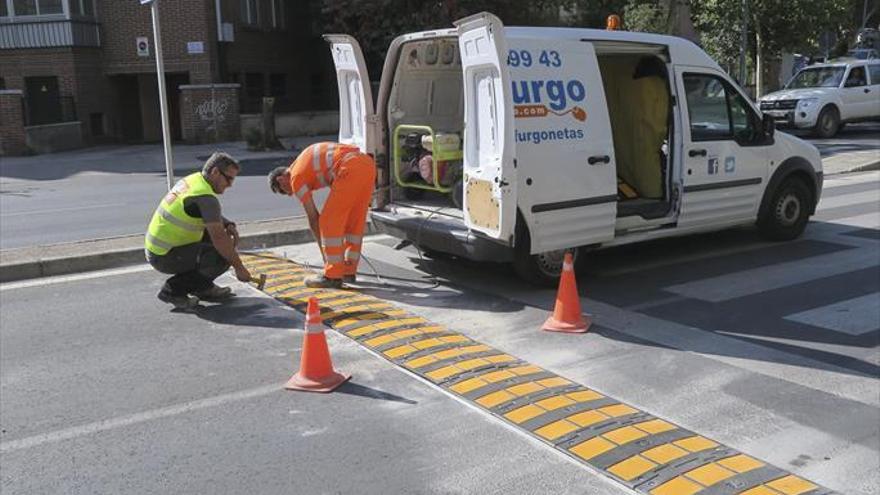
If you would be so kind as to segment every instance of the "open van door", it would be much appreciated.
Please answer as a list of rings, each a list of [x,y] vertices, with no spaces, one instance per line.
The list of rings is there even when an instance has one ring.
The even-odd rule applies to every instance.
[[[358,146],[362,152],[374,154],[376,139],[375,125],[378,121],[375,116],[370,83],[362,51],[357,41],[352,36],[337,34],[324,35],[325,40],[329,43],[337,75],[339,98],[339,142]]]
[[[502,22],[492,14],[480,13],[455,22],[458,32],[464,84],[464,136],[463,171],[464,195],[463,208],[466,226],[494,238],[512,244],[516,219],[516,174],[514,156],[513,109],[510,91],[510,75],[505,64],[507,51]]]

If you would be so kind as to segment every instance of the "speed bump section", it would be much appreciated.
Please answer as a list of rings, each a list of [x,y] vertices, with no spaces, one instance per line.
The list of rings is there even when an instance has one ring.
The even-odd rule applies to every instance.
[[[311,272],[281,257],[245,254],[241,260],[253,271],[267,274],[266,293],[295,308],[303,309],[309,297],[317,297],[321,303],[327,325],[395,363],[476,405],[578,460],[595,468],[635,490],[652,495],[825,495],[831,492],[813,483],[604,395],[406,311],[378,298],[343,290],[305,288],[302,281]]]

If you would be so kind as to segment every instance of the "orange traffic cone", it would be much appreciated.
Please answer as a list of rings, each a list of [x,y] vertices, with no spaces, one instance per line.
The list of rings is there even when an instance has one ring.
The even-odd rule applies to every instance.
[[[581,311],[578,292],[574,273],[572,253],[566,252],[555,305],[554,312],[545,322],[542,329],[548,331],[571,333],[583,333],[587,331],[591,323],[589,316],[584,317]]]
[[[307,317],[305,328],[306,332],[301,359],[299,372],[292,376],[284,387],[289,390],[295,390],[319,392],[330,392],[349,379],[350,375],[338,373],[333,368],[328,347],[321,320],[317,298],[311,297],[308,302]]]

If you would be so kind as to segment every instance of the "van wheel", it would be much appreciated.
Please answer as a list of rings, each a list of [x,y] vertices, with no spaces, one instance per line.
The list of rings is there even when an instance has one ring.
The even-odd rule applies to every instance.
[[[535,285],[546,287],[554,287],[558,286],[564,258],[565,250],[556,250],[533,255],[529,253],[531,244],[528,230],[521,222],[517,227],[517,234],[513,265],[517,275],[524,280]],[[577,265],[578,249],[572,249],[573,255],[576,267]]]
[[[776,190],[766,210],[760,215],[757,224],[762,235],[770,240],[781,241],[791,240],[800,236],[803,232],[809,219],[810,212],[813,211],[813,196],[809,188],[802,180],[795,178],[788,178]]]
[[[813,134],[818,137],[823,138],[831,138],[839,131],[840,125],[840,120],[839,113],[835,107],[831,106],[826,106],[820,113],[817,119],[816,125],[813,129]]]

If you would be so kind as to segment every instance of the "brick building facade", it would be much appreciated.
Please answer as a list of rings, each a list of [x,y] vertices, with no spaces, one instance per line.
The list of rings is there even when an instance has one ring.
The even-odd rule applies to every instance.
[[[22,121],[26,127],[77,121],[85,144],[107,141],[130,142],[149,142],[162,140],[151,11],[134,0],[0,0],[0,90],[21,90]],[[316,28],[320,1],[284,0],[159,0],[161,35],[172,137],[192,142],[232,136],[237,128],[238,112],[257,112],[261,96],[276,96],[278,111],[328,110],[337,107],[332,59]],[[215,128],[216,116],[206,117],[206,111],[224,109],[222,133]],[[193,101],[219,92],[227,102]],[[214,85],[215,91],[203,91],[205,85]],[[16,97],[7,95],[4,102]]]

